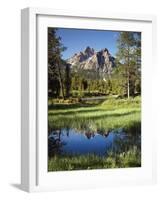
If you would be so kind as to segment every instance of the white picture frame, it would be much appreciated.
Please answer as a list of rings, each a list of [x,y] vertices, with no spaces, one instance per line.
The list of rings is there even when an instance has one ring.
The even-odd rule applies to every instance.
[[[156,168],[155,133],[153,133],[153,139],[149,137],[153,124],[153,119],[151,115],[153,105],[148,91],[151,87],[149,79],[151,74],[150,67],[153,61],[153,67],[155,67],[156,29],[156,21],[155,16],[124,14],[113,14],[100,12],[74,11],[58,10],[38,8],[26,8],[22,10],[21,21],[21,45],[22,49],[21,60],[21,142],[21,186],[23,190],[31,192],[36,191],[49,191],[78,188],[91,188],[112,186],[126,184],[124,185],[149,184],[154,184],[156,181]],[[117,30],[116,29],[139,31],[143,31],[143,50],[145,50],[142,57],[144,65],[148,67],[143,68],[142,77],[143,81],[142,112],[143,129],[142,156],[143,166],[138,169],[117,169],[97,170],[62,172],[56,172],[48,173],[46,170],[47,162],[47,137],[46,126],[47,120],[45,115],[47,107],[41,105],[47,105],[46,87],[45,82],[47,77],[45,78],[47,68],[43,67],[46,62],[47,53],[44,54],[47,47],[46,41],[41,39],[44,37],[46,27],[54,25],[57,27],[59,23],[61,27],[71,27],[103,29]],[[46,133],[46,143],[44,141]],[[41,61],[40,63],[39,57],[41,57]],[[149,134],[144,134],[145,132]]]

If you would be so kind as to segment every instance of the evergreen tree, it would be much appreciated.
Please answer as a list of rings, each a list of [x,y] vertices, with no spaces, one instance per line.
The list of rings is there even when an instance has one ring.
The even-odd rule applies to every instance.
[[[71,83],[71,78],[70,65],[68,64],[66,64],[66,69],[65,67],[66,73],[65,72],[66,76],[65,85],[66,89],[66,96],[68,99],[70,95]]]
[[[49,89],[51,89],[54,94],[54,96],[58,96],[60,92],[60,94],[63,98],[64,100],[65,96],[64,93],[63,76],[64,64],[61,58],[61,52],[65,50],[66,48],[62,45],[61,40],[61,38],[56,35],[56,28],[48,28],[48,85]]]
[[[126,93],[128,98],[129,98],[131,94],[133,96],[135,92],[135,83],[137,78],[138,68],[136,59],[136,55],[137,53],[139,57],[139,47],[141,53],[141,49],[139,46],[139,42],[138,37],[139,39],[139,33],[129,32],[120,32],[119,37],[117,43],[118,43],[118,47],[117,58],[122,65],[123,65],[123,69],[122,74],[125,80],[126,80],[124,86],[126,89]]]

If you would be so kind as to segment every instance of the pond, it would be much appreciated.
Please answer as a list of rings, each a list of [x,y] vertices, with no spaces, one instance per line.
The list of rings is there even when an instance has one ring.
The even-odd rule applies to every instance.
[[[139,133],[128,133],[124,132],[122,128],[108,132],[104,133],[100,132],[95,132],[97,133],[91,132],[79,131],[77,130],[64,128],[59,130],[54,130],[49,133],[48,140],[48,151],[49,157],[51,157],[55,155],[79,155],[94,154],[100,156],[104,156],[108,155],[109,152],[114,152],[119,153],[128,151],[129,149],[134,147],[135,146],[139,149],[141,149],[141,134]]]

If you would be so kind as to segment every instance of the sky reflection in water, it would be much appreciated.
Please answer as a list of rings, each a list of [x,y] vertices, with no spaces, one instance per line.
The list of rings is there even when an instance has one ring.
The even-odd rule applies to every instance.
[[[125,151],[126,151],[134,146],[135,146],[140,149],[141,143],[141,138],[140,133],[133,133],[129,134],[125,133],[122,129],[117,130],[117,133],[116,131],[112,131],[106,134],[77,131],[73,129],[61,129],[59,130],[54,130],[49,134],[48,141],[48,152],[50,157],[56,154],[67,155],[79,155],[94,154],[100,156],[104,156],[108,154],[108,152],[114,152],[119,153]]]

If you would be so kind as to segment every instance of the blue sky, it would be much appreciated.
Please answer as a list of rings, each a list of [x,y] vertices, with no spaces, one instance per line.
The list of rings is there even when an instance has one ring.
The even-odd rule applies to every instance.
[[[62,38],[61,40],[64,46],[67,47],[67,51],[66,49],[62,54],[64,60],[65,59],[69,58],[74,55],[74,54],[84,50],[87,46],[89,46],[97,51],[103,49],[103,48],[107,48],[112,55],[113,56],[115,56],[117,50],[116,47],[116,42],[118,35],[119,32],[115,31],[92,30],[82,29],[75,29],[63,28],[59,28],[57,31],[57,35],[61,37]]]

